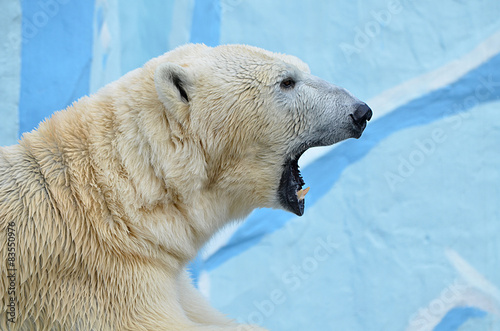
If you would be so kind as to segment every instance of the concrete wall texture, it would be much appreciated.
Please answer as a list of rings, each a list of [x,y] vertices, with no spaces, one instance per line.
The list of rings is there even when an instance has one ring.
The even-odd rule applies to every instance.
[[[1,0],[0,9],[0,145],[14,144],[23,132],[33,130],[41,120],[158,55],[187,42],[202,42],[207,44],[244,43],[298,56],[309,64],[314,74],[344,87],[369,104],[375,113],[362,138],[309,152],[301,159],[305,181],[311,187],[304,216],[300,218],[286,212],[264,209],[253,212],[245,222],[227,228],[211,242],[191,265],[194,281],[215,306],[240,321],[260,324],[272,330],[434,330],[439,331],[500,330],[500,41],[500,2],[493,0],[467,1],[413,1],[409,0],[337,1],[192,0],[160,1],[102,0],[88,1],[64,0]]]

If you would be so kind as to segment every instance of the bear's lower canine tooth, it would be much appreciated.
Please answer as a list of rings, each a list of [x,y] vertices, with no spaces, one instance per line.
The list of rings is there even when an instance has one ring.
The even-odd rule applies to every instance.
[[[305,196],[308,192],[310,188],[310,187],[305,188],[307,189],[302,189],[298,191],[297,192],[297,196],[299,200],[303,200],[305,197]]]

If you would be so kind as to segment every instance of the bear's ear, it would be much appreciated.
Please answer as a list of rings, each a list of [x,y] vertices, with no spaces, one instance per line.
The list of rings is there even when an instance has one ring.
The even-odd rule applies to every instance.
[[[176,64],[170,63],[163,63],[158,66],[155,72],[154,80],[156,89],[160,99],[168,110],[174,111],[186,108],[189,104],[190,100],[190,96],[193,90],[192,78],[189,71],[184,68]]]

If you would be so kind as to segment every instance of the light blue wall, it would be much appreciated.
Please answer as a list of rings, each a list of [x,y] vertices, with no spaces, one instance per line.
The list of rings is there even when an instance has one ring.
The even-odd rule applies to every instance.
[[[0,104],[0,145],[12,144],[22,131],[30,130],[44,117],[139,66],[151,58],[186,42],[203,42],[207,44],[244,43],[298,56],[309,63],[313,74],[343,86],[373,106],[374,117],[360,140],[349,140],[314,157],[311,152],[302,173],[311,190],[307,197],[305,215],[299,218],[285,212],[264,209],[255,211],[241,226],[227,229],[205,248],[192,267],[197,284],[214,305],[240,321],[258,323],[272,330],[415,330],[458,331],[500,330],[500,206],[500,116],[500,2],[494,0],[464,1],[334,1],[194,0],[156,1],[100,0],[81,2],[61,0],[2,2],[0,26],[8,33],[0,38],[7,47],[0,49]],[[29,30],[29,23],[35,24],[36,34]],[[43,22],[43,12],[49,19]]]
[[[0,12],[0,44],[1,45],[0,54],[0,115],[2,120],[0,122],[0,145],[6,145],[14,144],[17,140],[19,128],[19,121],[18,108],[20,89],[21,57],[21,6],[19,1],[12,1],[3,3]]]

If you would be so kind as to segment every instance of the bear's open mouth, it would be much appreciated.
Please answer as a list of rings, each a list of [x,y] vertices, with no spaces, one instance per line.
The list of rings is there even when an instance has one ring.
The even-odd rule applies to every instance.
[[[350,129],[350,133],[344,136],[337,137],[331,134],[321,135],[323,138],[302,143],[292,152],[283,165],[283,172],[279,183],[278,194],[280,204],[286,210],[294,213],[299,216],[302,216],[304,212],[305,196],[309,192],[309,187],[302,189],[305,183],[299,171],[298,160],[307,149],[311,147],[322,146],[328,146],[349,138],[359,138],[364,130],[367,123],[372,117],[372,110],[366,104],[362,103],[357,106],[355,112],[350,114],[351,122]]]
[[[289,211],[294,213],[299,216],[303,215],[304,211],[305,196],[309,190],[309,187],[302,189],[305,183],[299,170],[298,160],[303,153],[302,152],[287,160],[284,165],[284,170],[281,177],[278,192],[280,202],[283,207]]]

